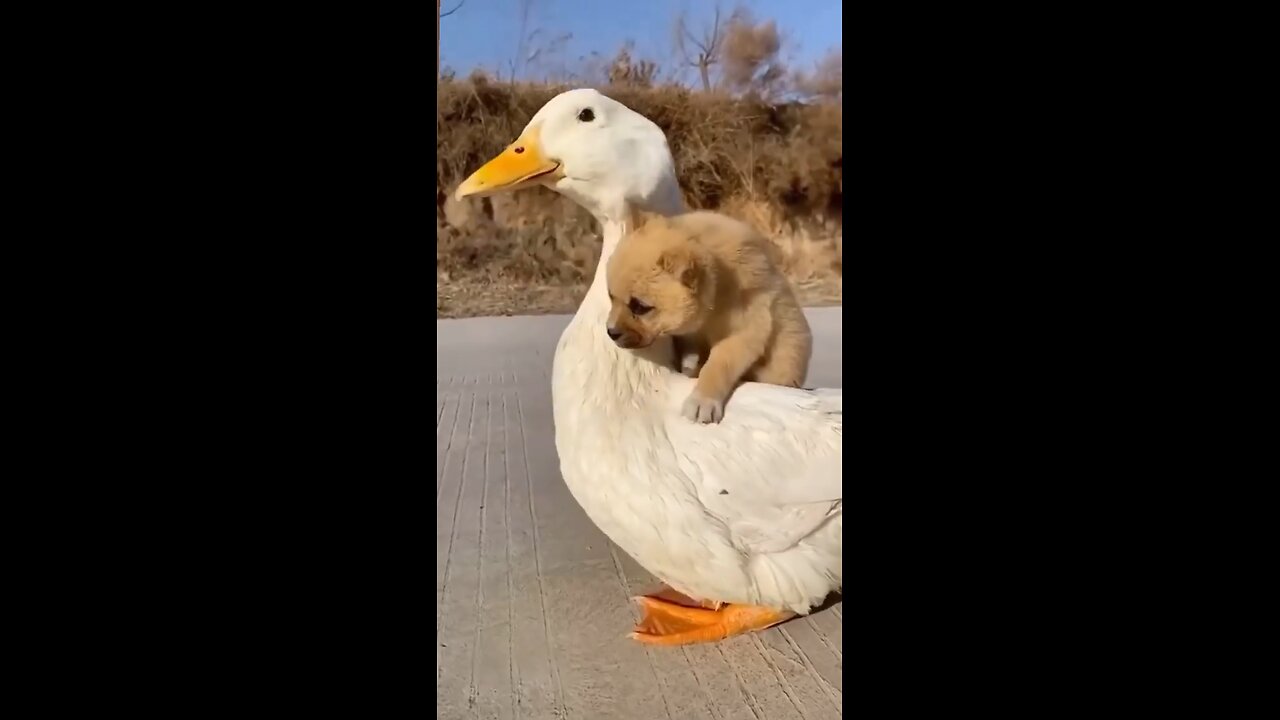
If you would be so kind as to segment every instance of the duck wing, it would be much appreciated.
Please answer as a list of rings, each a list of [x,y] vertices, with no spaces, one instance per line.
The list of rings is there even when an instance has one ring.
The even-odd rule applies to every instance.
[[[704,426],[682,418],[678,407],[694,384],[689,378],[674,377],[665,426],[681,470],[686,475],[706,512],[724,525],[733,544],[748,553],[773,553],[792,547],[840,513],[842,502],[842,389],[807,390],[748,382],[737,389],[727,405],[722,423]]]

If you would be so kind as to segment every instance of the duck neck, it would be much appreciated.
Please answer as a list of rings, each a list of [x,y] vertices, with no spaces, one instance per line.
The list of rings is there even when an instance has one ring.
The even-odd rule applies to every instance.
[[[614,210],[593,212],[602,229],[602,249],[593,281],[575,318],[590,314],[592,320],[598,320],[602,323],[606,320],[610,307],[606,278],[607,263],[624,236],[633,229],[636,221],[636,210],[641,209],[670,216],[682,213],[686,210],[678,188],[663,186],[664,192],[655,193],[641,208],[628,202],[620,202]]]
[[[597,385],[608,385],[601,389],[601,397],[625,401],[636,393],[650,392],[652,387],[664,374],[674,372],[674,351],[669,338],[660,338],[647,348],[636,350],[624,350],[607,338],[606,327],[611,305],[607,289],[606,272],[608,260],[633,223],[630,214],[626,213],[621,217],[600,217],[603,239],[602,251],[593,280],[580,307],[565,332],[555,358],[556,371],[567,373],[568,380],[588,390],[588,397]]]
[[[599,321],[602,334],[611,306],[607,288],[607,263],[625,234],[630,231],[632,224],[630,218],[614,219],[601,218],[603,243],[601,253],[592,282],[576,316],[585,319],[589,315],[592,321]]]

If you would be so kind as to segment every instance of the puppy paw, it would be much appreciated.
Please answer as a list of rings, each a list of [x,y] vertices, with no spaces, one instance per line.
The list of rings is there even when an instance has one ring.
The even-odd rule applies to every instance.
[[[701,396],[695,391],[685,401],[682,408],[682,413],[684,417],[692,421],[702,423],[719,423],[724,417],[724,403],[720,400]]]

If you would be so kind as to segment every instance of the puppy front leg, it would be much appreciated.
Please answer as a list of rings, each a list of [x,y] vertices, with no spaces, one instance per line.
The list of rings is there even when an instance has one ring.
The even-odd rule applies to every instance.
[[[743,376],[763,355],[770,334],[771,324],[766,312],[763,320],[750,323],[743,331],[729,336],[712,346],[706,362],[701,369],[694,389],[683,405],[682,412],[687,419],[703,423],[718,423],[724,417],[724,405],[734,389]]]
[[[784,329],[780,327],[777,335],[773,338],[772,347],[768,348],[766,357],[748,373],[748,379],[764,383],[793,387],[803,387],[812,352],[812,337],[807,324]]]

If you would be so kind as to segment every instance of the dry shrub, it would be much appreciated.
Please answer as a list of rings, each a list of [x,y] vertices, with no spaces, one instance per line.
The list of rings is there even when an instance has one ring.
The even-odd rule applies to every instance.
[[[686,200],[691,207],[721,210],[751,222],[775,239],[782,249],[789,275],[799,283],[834,274],[840,266],[836,240],[842,224],[841,106],[828,104],[770,104],[758,99],[739,99],[669,87],[650,88],[631,82],[600,90],[654,121],[667,135]],[[589,281],[599,254],[598,228],[588,212],[543,188],[485,198],[453,200],[450,194],[465,177],[513,141],[535,112],[564,87],[491,82],[480,75],[465,81],[441,81],[437,91],[437,278],[502,285],[536,284],[578,287]]]
[[[810,97],[836,102],[842,101],[842,73],[843,69],[842,48],[833,48],[817,61],[813,70],[808,72],[801,71],[796,73],[793,83],[799,92]]]
[[[610,62],[605,74],[610,85],[648,88],[653,87],[658,70],[658,66],[655,62],[645,59],[633,59],[634,44],[627,41]]]
[[[782,39],[774,21],[756,22],[747,9],[741,7],[733,15],[726,27],[721,50],[722,78],[727,89],[740,93],[748,92],[767,97],[777,90],[786,76],[786,69],[778,57],[782,44]]]

